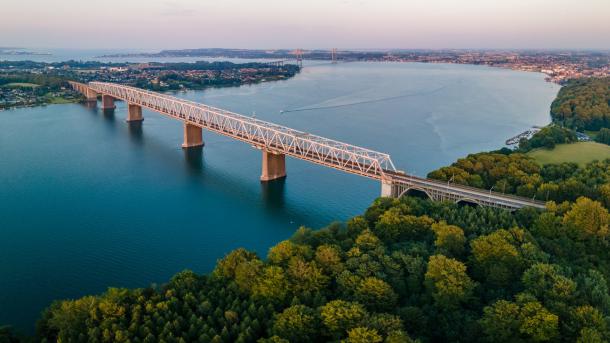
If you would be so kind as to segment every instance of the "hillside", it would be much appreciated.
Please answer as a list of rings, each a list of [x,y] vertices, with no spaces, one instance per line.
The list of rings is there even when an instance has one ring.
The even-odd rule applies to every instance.
[[[527,208],[512,214],[506,211],[436,203],[404,196],[401,200],[379,198],[363,215],[318,231],[302,228],[290,239],[271,248],[265,259],[243,249],[233,251],[220,261],[211,275],[200,275],[187,271],[178,274],[165,286],[140,289],[112,289],[101,295],[54,303],[44,314],[38,326],[38,339],[45,341],[78,342],[315,342],[413,342],[414,338],[426,342],[521,342],[564,341],[601,342],[610,339],[608,324],[610,304],[607,281],[610,277],[609,212],[596,202],[581,197],[575,204],[551,205],[545,214]]]
[[[570,80],[566,85],[562,87],[551,106],[551,115],[554,121],[572,129],[597,131],[604,127],[610,128],[610,77],[604,78],[587,78]]]

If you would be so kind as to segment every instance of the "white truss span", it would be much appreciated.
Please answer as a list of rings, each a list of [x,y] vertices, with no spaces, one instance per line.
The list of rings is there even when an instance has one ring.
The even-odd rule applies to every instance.
[[[389,155],[299,131],[290,128],[205,105],[167,95],[127,86],[110,83],[96,82],[91,82],[87,85],[95,91],[137,105],[150,109],[171,117],[248,143],[260,149],[264,149],[277,154],[284,154],[351,173],[375,179],[381,179],[387,170],[396,171]]]
[[[400,197],[412,189],[426,193],[431,199],[438,201],[468,202],[480,205],[513,210],[528,206],[538,208],[544,208],[544,203],[531,199],[509,195],[408,175],[396,170],[388,154],[378,152],[310,134],[268,122],[248,117],[224,110],[162,94],[128,86],[110,83],[92,82],[87,85],[70,81],[71,86],[92,101],[97,101],[97,94],[102,94],[103,104],[105,97],[120,99],[132,105],[144,107],[185,122],[185,140],[187,125],[194,125],[248,143],[257,148],[281,156],[281,170],[284,176],[283,155],[288,155],[332,168],[378,180],[382,182],[382,196]],[[113,101],[109,101],[108,105],[114,109]],[[273,180],[278,175],[271,175]]]

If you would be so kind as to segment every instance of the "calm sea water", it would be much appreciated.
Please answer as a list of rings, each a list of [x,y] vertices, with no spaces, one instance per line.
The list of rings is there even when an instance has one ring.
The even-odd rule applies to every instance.
[[[0,323],[11,324],[30,332],[40,311],[54,299],[71,298],[104,291],[108,287],[140,287],[163,282],[185,267],[202,273],[210,271],[217,259],[236,247],[246,247],[264,255],[270,246],[289,237],[300,224],[316,228],[361,213],[380,192],[379,183],[293,159],[287,159],[288,179],[266,185],[259,183],[261,153],[242,143],[204,131],[204,152],[186,152],[181,149],[182,131],[181,123],[145,110],[142,126],[130,126],[124,121],[126,108],[120,101],[114,114],[77,104],[0,111]],[[182,93],[176,95],[391,154],[397,168],[420,175],[469,153],[499,148],[507,138],[531,126],[549,123],[549,105],[559,87],[545,82],[542,75],[476,66],[415,64],[348,63],[334,65],[322,64],[305,68],[296,78],[286,81]]]

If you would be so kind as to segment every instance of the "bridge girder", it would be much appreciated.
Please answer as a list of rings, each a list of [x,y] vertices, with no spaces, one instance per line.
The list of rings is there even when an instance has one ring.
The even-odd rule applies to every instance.
[[[88,86],[97,92],[141,106],[171,117],[248,143],[258,148],[278,154],[284,154],[351,173],[375,179],[381,179],[387,170],[395,172],[395,168],[388,154],[367,149],[303,132],[275,124],[206,105],[189,101],[171,96],[113,83],[91,82]]]
[[[480,205],[513,210],[527,206],[544,209],[544,203],[525,198],[496,193],[466,186],[450,184],[405,174],[397,171],[388,154],[367,149],[292,129],[287,127],[245,116],[225,110],[159,93],[113,83],[93,82],[86,84],[69,82],[76,91],[87,94],[91,92],[127,102],[130,107],[146,108],[184,122],[186,126],[197,126],[245,142],[263,151],[263,159],[268,158],[267,162],[272,168],[263,173],[262,179],[273,179],[285,176],[284,156],[287,155],[332,168],[378,180],[382,182],[382,196],[401,197],[410,189],[422,191],[435,201],[470,201]]]

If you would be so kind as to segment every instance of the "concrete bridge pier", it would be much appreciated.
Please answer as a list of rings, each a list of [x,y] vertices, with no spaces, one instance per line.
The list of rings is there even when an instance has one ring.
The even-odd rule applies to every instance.
[[[142,107],[138,105],[132,104],[128,104],[128,113],[126,121],[128,122],[132,122],[143,121],[142,111]]]
[[[391,180],[383,180],[382,178],[381,183],[381,197],[394,197],[398,196],[395,193],[394,188],[395,188]]]
[[[96,92],[89,88],[86,88],[86,90],[84,92],[85,97],[87,102],[97,102],[97,96],[98,96],[97,92]]]
[[[263,182],[265,182],[283,178],[286,177],[285,154],[276,153],[262,149],[262,173],[260,179]]]
[[[181,147],[185,148],[200,147],[204,145],[202,137],[202,128],[198,126],[190,124],[185,122],[184,125],[184,141]]]
[[[115,109],[116,107],[114,103],[115,100],[116,99],[111,96],[103,94],[102,97],[102,109],[105,110],[111,109]]]

